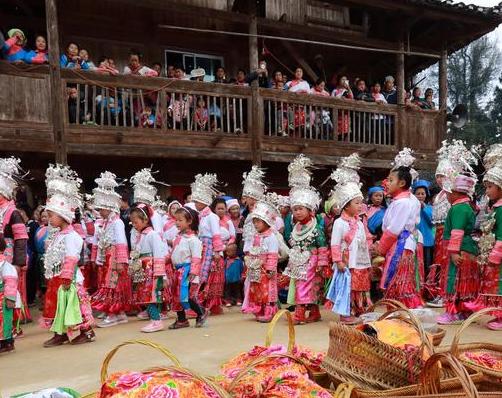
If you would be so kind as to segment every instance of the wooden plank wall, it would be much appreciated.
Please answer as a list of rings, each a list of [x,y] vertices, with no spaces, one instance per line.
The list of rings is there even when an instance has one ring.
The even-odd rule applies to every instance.
[[[46,78],[35,78],[0,74],[0,121],[7,121],[45,123],[49,123],[49,109],[50,103],[48,95],[49,91],[48,75]]]
[[[305,20],[306,10],[306,1],[290,0],[275,0],[271,1],[266,1],[266,18],[272,20],[279,20],[290,23],[299,24],[303,25]]]

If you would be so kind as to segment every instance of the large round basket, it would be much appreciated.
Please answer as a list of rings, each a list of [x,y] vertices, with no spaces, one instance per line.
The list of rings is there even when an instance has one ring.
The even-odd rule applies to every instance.
[[[460,338],[463,332],[476,320],[482,316],[496,311],[500,311],[500,308],[485,308],[473,314],[463,322],[456,332],[451,345],[451,353],[461,361],[464,365],[481,372],[487,376],[502,379],[502,345],[500,344],[476,342],[476,343],[459,344]],[[502,341],[499,337],[496,341],[500,342]],[[495,362],[495,367],[489,366]]]

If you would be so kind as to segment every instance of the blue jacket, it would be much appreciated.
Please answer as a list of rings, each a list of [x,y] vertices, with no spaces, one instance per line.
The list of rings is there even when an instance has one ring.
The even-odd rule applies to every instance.
[[[420,221],[418,225],[418,230],[422,233],[424,242],[424,247],[433,247],[435,243],[435,240],[433,232],[432,213],[433,209],[431,205],[427,204],[421,209],[420,216]]]

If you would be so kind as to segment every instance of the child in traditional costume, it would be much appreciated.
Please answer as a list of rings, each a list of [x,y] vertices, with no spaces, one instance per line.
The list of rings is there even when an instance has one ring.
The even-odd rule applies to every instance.
[[[14,202],[14,192],[17,186],[17,182],[21,176],[20,160],[13,157],[8,158],[0,158],[0,237],[4,238],[7,246],[4,255],[7,262],[11,264],[16,268],[18,275],[18,287],[17,289],[21,296],[21,300],[16,307],[14,314],[15,335],[22,335],[22,330],[17,328],[18,321],[31,319],[27,303],[26,281],[27,263],[27,246],[28,236],[26,227],[23,219]]]
[[[44,343],[44,347],[52,347],[62,345],[68,342],[73,331],[80,331],[80,335],[71,340],[71,344],[80,344],[93,342],[96,337],[92,329],[94,321],[89,297],[83,285],[83,276],[78,266],[83,248],[83,240],[74,229],[72,225],[76,209],[82,204],[79,192],[81,182],[76,173],[67,166],[59,165],[50,165],[46,173],[46,181],[48,198],[46,208],[49,218],[49,223],[54,229],[47,239],[47,246],[44,259],[45,275],[48,281],[43,314],[45,323],[55,335]]]
[[[160,234],[162,234],[164,225],[161,214],[157,211],[153,210],[153,207],[152,207],[156,200],[157,188],[152,184],[156,183],[160,183],[153,177],[151,168],[144,168],[131,177],[130,181],[133,186],[133,203],[143,203],[149,206],[153,211],[152,224],[153,229]]]
[[[218,182],[216,174],[199,174],[195,176],[195,182],[191,185],[192,193],[192,199],[199,214],[199,237],[203,244],[202,259],[202,263],[200,275],[200,280],[203,290],[202,295],[204,307],[210,310],[212,314],[222,314],[222,308],[221,308],[224,286],[224,266],[222,262],[224,246],[221,238],[220,223],[219,217],[211,210],[210,206],[218,192],[215,188]]]
[[[312,161],[308,158],[300,154],[288,167],[290,191],[290,200],[295,222],[289,241],[291,247],[288,264],[283,274],[291,278],[288,293],[288,304],[295,306],[294,320],[296,324],[304,324],[308,322],[318,322],[321,318],[319,305],[323,303],[324,297],[324,277],[331,271],[328,266],[328,252],[322,220],[315,215],[321,201],[319,193],[310,186]],[[308,318],[305,314],[309,311]]]
[[[383,235],[379,242],[376,242],[374,250],[376,254],[386,257],[380,287],[385,290],[385,298],[399,300],[409,308],[416,308],[423,305],[417,280],[418,268],[416,264],[417,235],[416,228],[420,218],[420,204],[417,198],[411,194],[410,188],[413,180],[417,175],[412,166],[415,159],[412,155],[412,151],[408,148],[404,148],[395,158],[394,167],[390,172],[387,185],[388,193],[393,199],[387,210],[382,223]]]
[[[99,185],[93,191],[93,201],[94,207],[100,214],[101,218],[95,225],[95,234],[91,252],[91,260],[104,269],[103,274],[104,278],[102,286],[92,297],[92,306],[94,310],[104,313],[106,317],[96,325],[100,327],[109,327],[128,322],[126,312],[131,311],[132,299],[132,288],[128,268],[129,253],[124,224],[120,217],[120,196],[115,190],[119,185],[114,174],[107,171],[94,181]]]
[[[359,321],[356,317],[365,312],[372,303],[370,297],[370,273],[371,265],[368,242],[368,237],[364,225],[359,216],[363,202],[363,197],[360,187],[359,177],[356,170],[360,167],[360,159],[356,153],[342,160],[342,164],[331,176],[337,183],[333,192],[332,197],[337,208],[341,209],[341,216],[334,221],[331,239],[331,253],[335,274],[332,279],[327,298],[334,302],[333,311],[340,315],[340,321],[347,324],[353,324]],[[344,289],[343,283],[339,285],[340,279],[345,280],[348,285],[348,289]],[[341,294],[338,290],[344,290],[345,294]],[[347,313],[347,306],[350,310]],[[350,306],[345,305],[350,302]]]
[[[263,180],[265,175],[264,171],[257,166],[252,166],[252,169],[247,173],[243,173],[243,183],[242,202],[245,204],[246,208],[245,216],[242,223],[243,244],[240,249],[245,253],[252,245],[252,241],[255,231],[251,216],[250,215],[254,209],[258,200],[262,199],[267,187]]]
[[[476,311],[488,307],[495,307],[501,309],[494,313],[495,318],[486,324],[487,328],[498,331],[502,331],[502,146],[498,152],[498,162],[488,169],[484,177],[484,183],[486,191],[486,195],[492,204],[492,210],[481,223],[481,229],[483,234],[479,241],[480,254],[477,261],[482,268],[481,284],[478,299],[474,302],[465,305],[470,309]]]
[[[271,321],[277,311],[277,302],[278,298],[277,283],[277,266],[279,255],[279,243],[275,235],[273,228],[275,223],[275,219],[278,215],[277,203],[278,199],[276,194],[269,193],[256,204],[254,211],[250,214],[256,231],[253,239],[253,243],[245,259],[247,274],[248,285],[245,291],[246,299],[243,308],[243,312],[254,314],[258,322],[266,323]]]
[[[477,164],[477,157],[464,146],[463,142],[457,142],[454,150],[450,151],[450,163],[452,167],[447,173],[443,188],[446,192],[451,206],[445,221],[445,227],[443,236],[449,257],[445,292],[446,312],[437,318],[438,323],[445,325],[460,323],[468,317],[472,311],[465,304],[477,298],[479,287],[479,273],[477,261],[478,248],[472,236],[475,226],[476,216],[471,203],[477,181],[477,178],[469,164]]]
[[[17,290],[18,282],[18,276],[15,267],[6,260],[4,254],[6,247],[6,243],[3,237],[0,237],[0,353],[10,352],[14,350],[13,325],[13,321],[14,309],[18,300],[19,302],[19,294]]]
[[[243,287],[242,283],[244,266],[242,259],[238,254],[237,243],[227,245],[225,252],[225,284],[224,297],[226,302],[226,306],[230,307],[234,305],[241,306],[243,301]]]
[[[163,232],[163,237],[170,249],[173,247],[173,243],[179,232],[179,231],[176,225],[176,219],[175,214],[177,210],[181,207],[181,203],[175,200],[168,204],[167,209],[166,218],[164,223]]]
[[[438,165],[435,173],[436,183],[441,190],[434,198],[433,205],[432,221],[435,227],[434,255],[432,264],[429,271],[424,288],[424,294],[427,300],[427,306],[438,308],[443,307],[446,281],[446,274],[449,261],[446,246],[443,241],[444,225],[448,212],[451,206],[447,198],[447,194],[443,187],[443,183],[450,168],[450,163],[448,157],[448,152],[450,149],[450,145],[447,141],[443,141],[442,146],[438,152]]]
[[[169,326],[169,329],[178,329],[190,326],[185,311],[189,309],[195,312],[197,316],[195,327],[199,328],[204,326],[206,320],[209,313],[207,310],[201,307],[198,301],[198,295],[200,278],[202,251],[202,243],[197,235],[198,225],[198,215],[196,211],[187,207],[181,207],[175,212],[176,222],[179,232],[173,243],[173,250],[171,254],[171,261],[175,269],[173,310],[177,313],[177,320]]]
[[[140,330],[145,333],[151,333],[163,330],[164,326],[160,316],[161,307],[165,300],[164,292],[165,292],[164,280],[166,273],[165,259],[167,250],[160,234],[154,230],[152,224],[153,210],[147,205],[143,203],[139,203],[130,211],[130,219],[134,229],[135,233],[131,241],[131,249],[129,267],[132,278],[135,285],[133,295],[133,302],[139,306],[147,306],[146,310],[151,322]]]

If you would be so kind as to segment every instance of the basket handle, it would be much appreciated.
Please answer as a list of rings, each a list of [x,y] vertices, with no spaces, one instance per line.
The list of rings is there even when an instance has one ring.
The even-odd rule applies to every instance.
[[[481,316],[486,314],[490,312],[500,311],[500,308],[488,307],[490,308],[485,308],[470,315],[461,325],[457,330],[452,341],[451,349],[451,353],[456,357],[458,357],[458,345],[462,332],[471,324],[477,319]]]
[[[388,318],[391,315],[395,313],[402,313],[406,314],[409,318],[412,326],[416,329],[419,334],[420,338],[422,342],[422,349],[425,347],[431,357],[434,353],[434,349],[431,342],[428,337],[421,323],[413,313],[406,308],[397,308],[388,311],[381,316],[378,320],[383,320]]]
[[[295,329],[292,314],[287,310],[283,309],[278,311],[273,318],[268,327],[265,342],[265,347],[270,347],[272,342],[275,327],[280,318],[285,315],[288,321],[288,353],[292,353],[295,343]]]
[[[373,312],[377,307],[386,305],[392,309],[398,309],[396,308],[403,309],[408,309],[403,303],[397,300],[391,299],[381,299],[369,307],[366,312]]]
[[[466,398],[479,398],[479,393],[470,376],[467,370],[458,359],[454,357],[451,353],[447,352],[443,353],[437,353],[430,357],[426,362],[420,376],[420,379],[418,395],[440,394],[440,375],[441,361],[446,361],[456,375],[457,375],[465,393]]]
[[[303,360],[292,355],[288,353],[282,354],[275,354],[264,356],[259,357],[251,362],[244,368],[240,371],[238,375],[234,378],[228,387],[227,392],[232,396],[232,392],[236,386],[239,381],[251,370],[260,364],[265,362],[271,358],[287,358],[292,360],[305,367],[308,373],[309,378],[312,380],[313,376],[311,371],[307,365]]]
[[[333,397],[336,398],[351,398],[352,394],[353,391],[355,387],[353,384],[349,383],[343,383],[339,384],[335,391],[333,393]]]
[[[150,347],[155,349],[163,354],[177,367],[181,367],[181,364],[174,354],[166,348],[161,345],[148,340],[130,340],[122,343],[118,345],[106,355],[101,368],[101,382],[102,384],[107,380],[108,376],[108,368],[111,361],[119,349],[125,346],[130,345],[141,345]]]

